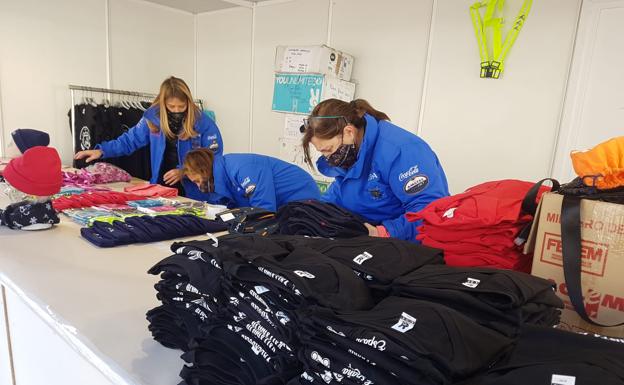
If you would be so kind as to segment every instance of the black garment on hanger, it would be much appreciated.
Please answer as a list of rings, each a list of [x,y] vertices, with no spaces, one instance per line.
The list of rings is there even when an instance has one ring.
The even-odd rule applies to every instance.
[[[93,149],[97,143],[95,131],[97,108],[89,104],[78,104],[74,106],[75,116],[75,123],[73,129],[71,125],[71,109],[68,113],[70,128],[72,132],[76,151],[80,151]],[[73,166],[77,168],[82,168],[87,166],[87,163],[83,160],[74,160]]]
[[[144,111],[140,109],[110,106],[99,104],[95,106],[90,104],[76,104],[75,108],[75,123],[73,128],[71,124],[71,110],[68,114],[70,121],[70,129],[73,135],[76,151],[91,150],[99,143],[116,139],[138,123],[142,117]],[[125,170],[133,176],[145,180],[150,180],[151,174],[150,149],[148,145],[127,156],[108,158],[98,160],[113,164]],[[77,168],[83,168],[90,165],[83,160],[74,160],[73,166]]]

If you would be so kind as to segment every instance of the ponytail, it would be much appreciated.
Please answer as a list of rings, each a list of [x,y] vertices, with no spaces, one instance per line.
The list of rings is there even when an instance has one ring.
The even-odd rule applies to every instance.
[[[356,99],[348,103],[356,112],[359,117],[363,117],[365,113],[372,116],[378,120],[391,120],[386,113],[380,111],[375,109],[371,106],[369,102],[363,99]]]

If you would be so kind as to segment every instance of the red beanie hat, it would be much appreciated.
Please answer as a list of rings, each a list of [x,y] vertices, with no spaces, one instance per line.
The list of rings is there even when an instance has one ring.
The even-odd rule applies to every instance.
[[[61,161],[56,149],[50,147],[36,146],[25,151],[21,157],[12,159],[3,171],[3,175],[7,182],[17,189],[26,194],[40,196],[47,196],[55,194],[59,192],[62,184]]]

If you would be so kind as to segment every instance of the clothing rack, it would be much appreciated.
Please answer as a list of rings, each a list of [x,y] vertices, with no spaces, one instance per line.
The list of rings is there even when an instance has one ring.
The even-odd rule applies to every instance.
[[[75,118],[75,91],[91,92],[114,95],[132,96],[136,97],[153,99],[158,95],[156,94],[124,90],[101,88],[69,84],[69,86],[71,101],[71,127],[73,133]],[[203,112],[203,99],[194,99],[194,101]],[[72,144],[74,155],[76,152],[76,140],[72,136]]]

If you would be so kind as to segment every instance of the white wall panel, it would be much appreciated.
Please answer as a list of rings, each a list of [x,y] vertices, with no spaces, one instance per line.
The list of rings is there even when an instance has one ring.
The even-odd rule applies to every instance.
[[[225,152],[248,152],[249,132],[250,95],[252,24],[252,9],[238,8],[197,15],[197,90],[196,95],[204,100],[206,109],[215,110],[218,125],[223,137]]]
[[[110,0],[110,32],[112,83],[113,88],[142,91],[157,93],[162,80],[172,75],[184,79],[193,92],[194,84],[194,19],[192,14],[185,12],[142,1],[130,0]]]
[[[624,61],[624,0],[606,1],[589,0],[584,3],[579,28],[579,33],[574,53],[573,63],[559,139],[556,159],[553,169],[553,177],[566,182],[576,176],[573,169],[570,157],[570,151],[588,149],[613,137],[624,135]]]
[[[72,146],[67,114],[70,104],[68,84],[73,83],[103,87],[106,81],[105,18],[104,2],[100,0],[69,0],[47,1],[26,0],[14,1],[2,0],[0,4],[0,80],[4,129],[4,144],[10,137],[10,132],[17,128],[33,128],[48,132],[51,137],[51,144],[57,148],[66,163],[71,159]]]
[[[349,0],[334,0],[331,35],[331,46],[354,55],[355,61],[352,81],[357,83],[356,97],[367,99],[376,108],[387,113],[392,121],[410,131],[416,132],[421,102],[431,15],[432,0],[423,1],[403,0],[388,0],[381,3],[373,1]]]
[[[328,15],[329,0],[298,0],[290,2],[257,7],[255,21],[254,61],[253,76],[254,81],[253,90],[253,123],[252,127],[253,135],[252,152],[279,157],[279,145],[278,138],[282,136],[284,124],[284,115],[279,113],[271,112],[272,103],[275,49],[279,45],[316,45],[325,43],[327,37]]]
[[[12,370],[10,350],[10,344],[7,326],[7,315],[5,312],[5,303],[4,299],[5,297],[4,293],[5,289],[4,286],[0,285],[0,384],[5,385],[13,385]]]
[[[479,78],[479,54],[468,10],[473,0],[438,0],[435,12],[431,54],[422,130],[422,135],[437,152],[446,171],[452,193],[456,193],[482,181],[509,178],[536,180],[548,176],[556,138],[578,14],[579,1],[562,0],[536,1],[516,42],[507,58],[505,72],[499,80]],[[507,23],[506,30],[511,27],[522,0],[507,1],[505,12]]]

